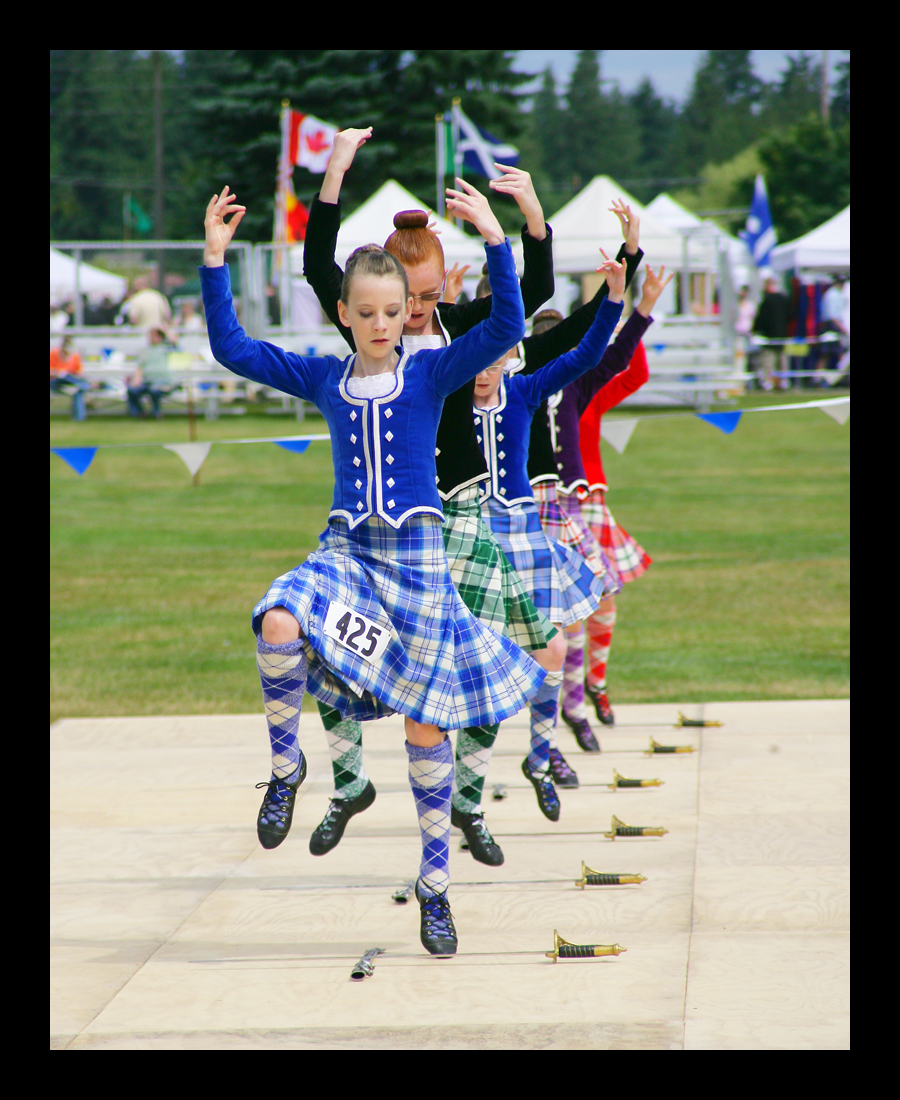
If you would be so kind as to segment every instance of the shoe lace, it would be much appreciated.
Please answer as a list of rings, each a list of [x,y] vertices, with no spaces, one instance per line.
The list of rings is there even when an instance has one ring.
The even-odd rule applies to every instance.
[[[421,911],[425,920],[429,934],[451,937],[455,934],[449,902],[445,893],[436,893],[421,902]]]
[[[559,775],[565,777],[575,774],[573,770],[569,765],[558,749],[550,749],[550,757],[553,765]]]
[[[332,799],[321,823],[320,828],[333,825],[340,815],[343,809],[341,801]]]
[[[268,788],[260,812],[260,817],[268,824],[275,823],[282,827],[286,821],[290,808],[290,799],[296,792],[279,778],[256,784],[255,789]]]
[[[488,829],[484,820],[483,814],[473,814],[471,818],[471,826],[474,828],[482,842],[489,844],[494,844],[493,839]]]

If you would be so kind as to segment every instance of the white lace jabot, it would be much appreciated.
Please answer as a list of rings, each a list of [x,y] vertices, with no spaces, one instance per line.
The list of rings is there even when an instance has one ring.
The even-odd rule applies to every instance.
[[[444,338],[442,334],[432,334],[419,336],[413,335],[404,335],[402,338],[402,347],[412,356],[419,350],[426,348],[442,348],[446,346]]]
[[[382,397],[392,392],[396,385],[396,376],[394,372],[365,376],[352,376],[347,379],[346,386],[347,392],[352,396],[358,398],[373,398]]]

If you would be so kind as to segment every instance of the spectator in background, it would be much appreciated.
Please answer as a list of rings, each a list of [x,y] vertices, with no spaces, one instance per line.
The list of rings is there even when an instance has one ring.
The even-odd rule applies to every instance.
[[[86,420],[85,394],[91,387],[90,383],[82,377],[82,365],[79,354],[73,350],[71,336],[65,336],[58,349],[50,349],[50,392],[72,394],[71,416],[74,421],[82,421]]]
[[[836,340],[820,345],[820,355],[816,369],[836,370],[842,354],[849,346],[849,283],[843,275],[838,275],[823,296],[821,304],[821,320],[818,327],[819,336],[833,334],[837,336]],[[823,385],[828,383],[822,380]]]
[[[171,392],[173,385],[168,360],[170,346],[167,342],[167,333],[165,328],[152,326],[148,333],[149,346],[142,351],[138,358],[138,368],[127,382],[128,415],[136,417],[144,416],[143,396],[150,396],[154,415],[157,419],[161,418],[161,398]]]
[[[756,314],[752,329],[753,333],[763,337],[767,340],[786,340],[788,336],[788,326],[790,318],[790,300],[779,288],[777,280],[771,277],[765,280],[763,297]],[[786,360],[784,344],[773,344],[762,348],[759,354],[759,370],[762,377],[761,386],[765,391],[773,388],[772,373],[785,371]],[[788,386],[788,379],[778,379],[778,388],[782,389]]]
[[[201,333],[205,331],[205,327],[203,319],[197,311],[195,302],[188,300],[182,302],[176,324],[176,327],[184,334],[197,333]]]
[[[750,295],[750,287],[745,285],[740,288],[737,303],[735,325],[735,367],[739,370],[744,370],[750,334],[756,314],[756,305]]]
[[[58,333],[62,332],[64,328],[70,324],[74,310],[74,305],[70,302],[66,302],[61,306],[55,307],[51,306],[50,311],[50,333]]]
[[[147,277],[139,277],[134,280],[132,296],[125,301],[120,312],[120,318],[125,319],[134,327],[150,330],[155,328],[161,330],[166,336],[171,319],[171,308],[166,298],[158,291],[151,288]]]

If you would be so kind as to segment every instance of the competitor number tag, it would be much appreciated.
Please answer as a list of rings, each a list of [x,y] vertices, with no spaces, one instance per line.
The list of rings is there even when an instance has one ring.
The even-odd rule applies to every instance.
[[[375,662],[381,657],[390,640],[390,634],[388,630],[350,608],[331,600],[324,624],[324,633],[366,661]]]

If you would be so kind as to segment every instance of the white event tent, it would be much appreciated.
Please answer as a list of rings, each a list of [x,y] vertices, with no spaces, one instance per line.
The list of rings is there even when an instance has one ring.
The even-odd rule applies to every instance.
[[[78,273],[78,286],[81,293],[86,294],[94,300],[107,296],[117,301],[124,297],[127,287],[126,279],[81,261]],[[76,263],[74,259],[51,247],[50,252],[50,303],[56,305],[74,299],[76,291]]]
[[[388,180],[350,216],[343,221],[338,235],[335,258],[338,264],[343,267],[351,252],[362,245],[373,243],[382,245],[393,230],[393,217],[398,212],[412,209],[429,210],[430,206],[419,199],[394,180]],[[431,219],[440,231],[440,239],[448,268],[455,263],[477,265],[479,277],[484,258],[483,242],[480,237],[466,235],[451,221],[433,214]],[[302,271],[302,245],[291,252],[291,266],[293,271]]]
[[[553,229],[554,247],[554,271],[558,274],[584,275],[594,271],[601,259],[598,248],[602,247],[609,255],[614,255],[623,243],[619,220],[610,210],[613,200],[620,198],[636,212],[641,220],[641,246],[653,266],[666,264],[668,268],[682,270],[684,266],[682,234],[659,219],[608,176],[597,176],[578,194],[548,220]],[[708,247],[700,251],[689,242],[688,249],[688,263],[691,271],[715,271],[715,256]]]
[[[850,272],[850,205],[845,209],[800,238],[777,247],[772,251],[771,264],[774,269],[779,271],[794,270],[829,272]]]

